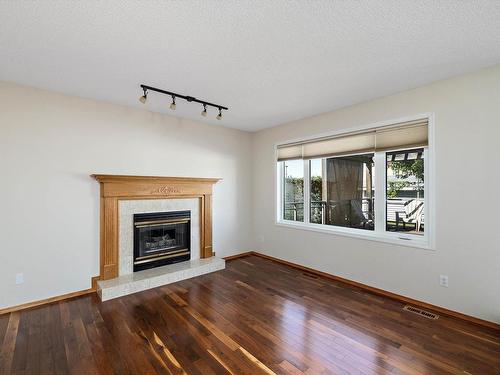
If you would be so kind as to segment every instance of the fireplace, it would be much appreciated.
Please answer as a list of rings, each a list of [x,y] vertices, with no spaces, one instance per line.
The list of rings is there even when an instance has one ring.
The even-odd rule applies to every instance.
[[[173,263],[190,260],[190,211],[175,211],[171,212],[150,213],[134,214],[134,247],[133,268],[134,272]]]

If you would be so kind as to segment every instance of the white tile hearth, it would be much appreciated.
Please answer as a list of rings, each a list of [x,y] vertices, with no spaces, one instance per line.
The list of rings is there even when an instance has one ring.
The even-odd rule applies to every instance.
[[[224,269],[225,267],[225,262],[222,258],[212,257],[211,258],[197,259],[163,266],[120,276],[114,279],[97,282],[97,291],[102,301],[104,301],[153,288],[194,277]]]

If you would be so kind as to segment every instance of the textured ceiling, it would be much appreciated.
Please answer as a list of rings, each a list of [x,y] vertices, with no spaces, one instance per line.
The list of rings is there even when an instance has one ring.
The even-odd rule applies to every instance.
[[[96,1],[47,1],[0,1],[0,79],[55,91],[168,113],[168,98],[154,94],[144,107],[137,100],[141,92],[138,85],[143,83],[194,96],[231,107],[222,121],[217,121],[213,110],[206,119],[200,116],[201,106],[179,101],[175,115],[215,124],[253,131],[414,87],[500,62],[500,1],[390,0],[346,1]]]

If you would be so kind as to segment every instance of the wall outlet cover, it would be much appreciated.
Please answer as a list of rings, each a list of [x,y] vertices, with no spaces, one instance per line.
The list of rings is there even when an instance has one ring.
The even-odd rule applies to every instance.
[[[440,285],[444,287],[448,287],[449,283],[448,276],[444,275],[440,275],[439,281]]]

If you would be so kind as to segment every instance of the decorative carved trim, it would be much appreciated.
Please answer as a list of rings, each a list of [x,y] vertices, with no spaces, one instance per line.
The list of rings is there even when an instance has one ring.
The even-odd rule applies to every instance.
[[[119,200],[182,198],[200,198],[200,257],[205,258],[213,256],[212,239],[212,195],[213,185],[221,180],[217,178],[205,178],[173,177],[109,175],[96,174],[91,176],[100,183],[100,198],[101,202],[100,225],[100,271],[99,280],[107,280],[118,276],[119,253],[118,236],[118,204]]]
[[[179,187],[171,186],[162,186],[152,191],[153,194],[179,194],[181,193],[181,189]]]

